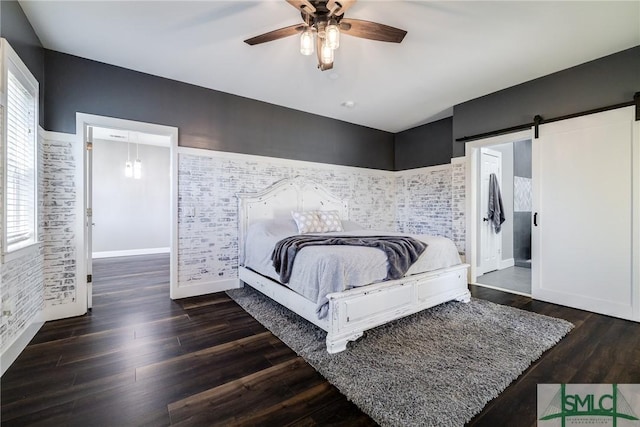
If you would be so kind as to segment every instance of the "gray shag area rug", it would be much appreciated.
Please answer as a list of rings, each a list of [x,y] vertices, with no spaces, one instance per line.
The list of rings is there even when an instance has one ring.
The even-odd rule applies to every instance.
[[[233,299],[249,313],[309,363],[349,399],[382,426],[462,426],[483,409],[488,402],[496,397],[532,363],[570,331],[574,325],[566,321],[473,298],[469,304],[450,302],[367,331],[358,341],[349,343],[346,351],[336,354],[327,354],[325,340],[327,333],[249,287],[226,292]]]

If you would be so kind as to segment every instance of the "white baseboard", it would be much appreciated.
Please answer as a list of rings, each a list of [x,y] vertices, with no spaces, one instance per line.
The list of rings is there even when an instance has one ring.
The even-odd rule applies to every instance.
[[[126,250],[110,251],[92,252],[92,258],[95,259],[104,258],[119,257],[141,255],[146,255],[166,253],[170,253],[170,247],[161,247],[159,248],[152,248],[138,249]]]
[[[501,270],[507,268],[512,267],[515,265],[515,261],[514,258],[510,258],[510,259],[501,260],[499,261],[498,270]]]
[[[613,300],[606,300],[584,295],[577,292],[566,292],[538,287],[531,290],[536,292],[535,299],[547,302],[605,315],[637,322],[640,322],[640,320],[634,312],[634,301],[630,298],[626,301],[621,303]]]
[[[49,305],[45,303],[45,306],[42,311],[42,317],[44,321],[49,321],[79,316],[86,314],[86,304],[79,299],[79,295],[78,294],[75,301],[70,303],[54,305]]]
[[[172,289],[170,294],[171,299],[178,299],[224,291],[241,287],[240,280],[236,278],[237,279],[228,279],[187,285],[183,284],[178,286],[176,290]]]
[[[44,321],[42,319],[41,313],[38,313],[33,321],[24,329],[22,333],[18,335],[10,345],[4,350],[0,356],[0,375],[3,375],[6,371],[23,351],[39,330],[44,325]]]

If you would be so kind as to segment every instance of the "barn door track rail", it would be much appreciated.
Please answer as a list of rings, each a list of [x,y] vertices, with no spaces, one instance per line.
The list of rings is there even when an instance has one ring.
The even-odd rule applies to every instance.
[[[457,138],[455,142],[468,142],[495,136],[502,135],[528,129],[534,126],[534,137],[536,140],[539,136],[539,127],[541,124],[554,122],[578,117],[631,106],[635,106],[635,120],[640,122],[640,92],[636,92],[633,97],[632,101],[625,102],[571,114],[546,119],[539,115],[534,116],[533,121],[528,123],[474,135]]]

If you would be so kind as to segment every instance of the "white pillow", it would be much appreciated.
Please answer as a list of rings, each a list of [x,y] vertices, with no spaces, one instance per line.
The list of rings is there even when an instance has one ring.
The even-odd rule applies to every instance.
[[[298,232],[301,234],[310,233],[319,233],[323,232],[323,226],[316,212],[317,211],[306,211],[302,212],[298,211],[292,211],[291,214],[298,228]]]
[[[343,231],[343,227],[340,218],[339,213],[336,209],[332,211],[316,211],[322,225],[323,231],[324,232]]]
[[[284,237],[298,234],[298,230],[295,221],[290,218],[279,218],[277,219],[269,219],[259,220],[252,224],[248,229],[248,233],[259,236],[269,236]]]

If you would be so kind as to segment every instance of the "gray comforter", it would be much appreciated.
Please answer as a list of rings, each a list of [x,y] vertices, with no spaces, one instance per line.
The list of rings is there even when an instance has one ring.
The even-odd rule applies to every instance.
[[[275,269],[279,274],[281,283],[288,283],[290,279],[294,261],[297,254],[303,248],[310,246],[361,246],[377,248],[381,250],[387,255],[388,267],[386,280],[398,279],[404,276],[411,266],[425,250],[427,245],[419,240],[406,236],[343,236],[295,235],[283,239],[276,244],[271,257]]]
[[[388,261],[384,252],[374,247],[350,246],[309,246],[297,253],[289,282],[285,285],[307,299],[316,303],[319,319],[326,317],[328,305],[328,294],[383,281],[388,274]],[[291,219],[285,220],[266,220],[257,222],[248,229],[245,246],[246,253],[243,265],[258,273],[277,281],[281,279],[274,268],[271,256],[276,243],[287,237],[299,234],[295,222]],[[412,236],[425,244],[427,248],[407,272],[406,276],[448,267],[461,263],[456,246],[452,241],[444,237],[417,235]],[[406,234],[377,230],[366,230],[359,226],[355,228],[347,222],[343,221],[344,232],[324,233],[326,237],[346,235],[352,237],[375,236],[381,235],[406,236]]]

